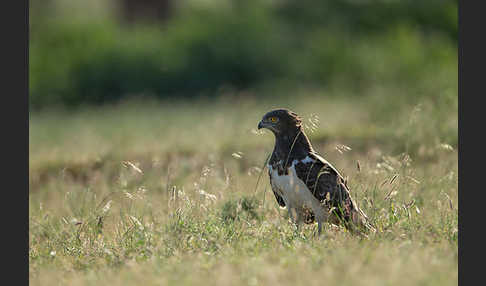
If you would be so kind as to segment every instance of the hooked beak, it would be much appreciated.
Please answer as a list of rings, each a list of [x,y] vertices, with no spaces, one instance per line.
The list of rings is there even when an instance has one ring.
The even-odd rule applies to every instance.
[[[265,128],[265,126],[263,122],[261,120],[258,125],[258,129]]]

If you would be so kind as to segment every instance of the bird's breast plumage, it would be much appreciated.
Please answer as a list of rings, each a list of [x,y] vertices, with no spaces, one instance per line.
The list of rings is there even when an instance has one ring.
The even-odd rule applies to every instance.
[[[308,163],[311,159],[306,157],[305,159],[292,161],[287,168],[283,169],[281,161],[279,161],[272,165],[268,165],[271,184],[273,189],[282,197],[286,204],[296,207],[309,207],[318,202],[302,178],[299,177],[297,172],[295,166],[303,162]]]

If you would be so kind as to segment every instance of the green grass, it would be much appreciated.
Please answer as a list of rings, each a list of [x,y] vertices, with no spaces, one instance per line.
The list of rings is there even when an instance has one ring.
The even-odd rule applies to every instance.
[[[189,102],[126,102],[117,105],[71,111],[53,110],[30,114],[29,171],[29,269],[31,285],[167,285],[271,285],[457,285],[458,272],[457,219],[457,95],[447,90],[437,90],[441,96],[417,98],[408,102],[392,97],[393,90],[372,89],[359,97],[350,97],[335,90],[295,92],[298,98],[277,97],[262,99],[252,95],[208,100],[200,99]],[[298,231],[289,223],[286,211],[278,208],[269,186],[266,169],[257,187],[257,181],[265,159],[273,148],[273,134],[254,130],[265,111],[276,107],[288,107],[308,119],[319,117],[318,129],[307,132],[316,149],[346,176],[353,196],[377,227],[378,233],[366,239],[354,236],[342,228],[327,225],[320,240],[314,237],[315,225],[309,225]],[[340,143],[352,149],[342,153],[335,148]]]

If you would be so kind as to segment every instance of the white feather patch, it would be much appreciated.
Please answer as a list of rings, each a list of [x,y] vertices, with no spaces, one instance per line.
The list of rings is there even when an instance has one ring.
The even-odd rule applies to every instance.
[[[268,166],[272,180],[271,180],[273,189],[275,189],[284,200],[287,207],[292,208],[302,209],[304,206],[312,209],[314,213],[321,213],[321,208],[319,202],[314,196],[303,181],[298,176],[294,166],[300,161],[298,160],[294,160],[288,170],[288,174],[279,175],[277,169],[273,169],[271,165]],[[299,162],[305,163],[313,162],[312,158],[307,157]]]

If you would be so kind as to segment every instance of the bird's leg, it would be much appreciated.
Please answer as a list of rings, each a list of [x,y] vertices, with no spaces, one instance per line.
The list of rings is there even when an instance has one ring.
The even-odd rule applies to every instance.
[[[288,213],[289,217],[293,223],[295,222],[295,218],[293,212],[294,208],[293,207],[289,205],[288,208]]]
[[[300,221],[301,218],[300,217],[299,213],[297,209],[293,207],[289,207],[289,216],[293,225],[296,227],[295,230],[295,231],[299,231]]]
[[[315,216],[315,218],[318,224],[317,234],[318,238],[321,234],[322,232],[322,225],[323,221],[327,220],[326,212],[325,211],[318,203],[314,203],[312,206],[313,211]]]
[[[300,227],[303,221],[303,216],[301,211],[300,210],[296,212],[296,224],[297,230],[300,230]]]
[[[320,239],[322,238],[321,233],[322,235],[323,221],[319,218],[317,218],[317,232],[318,233],[314,232],[314,237],[318,238],[316,239]]]

